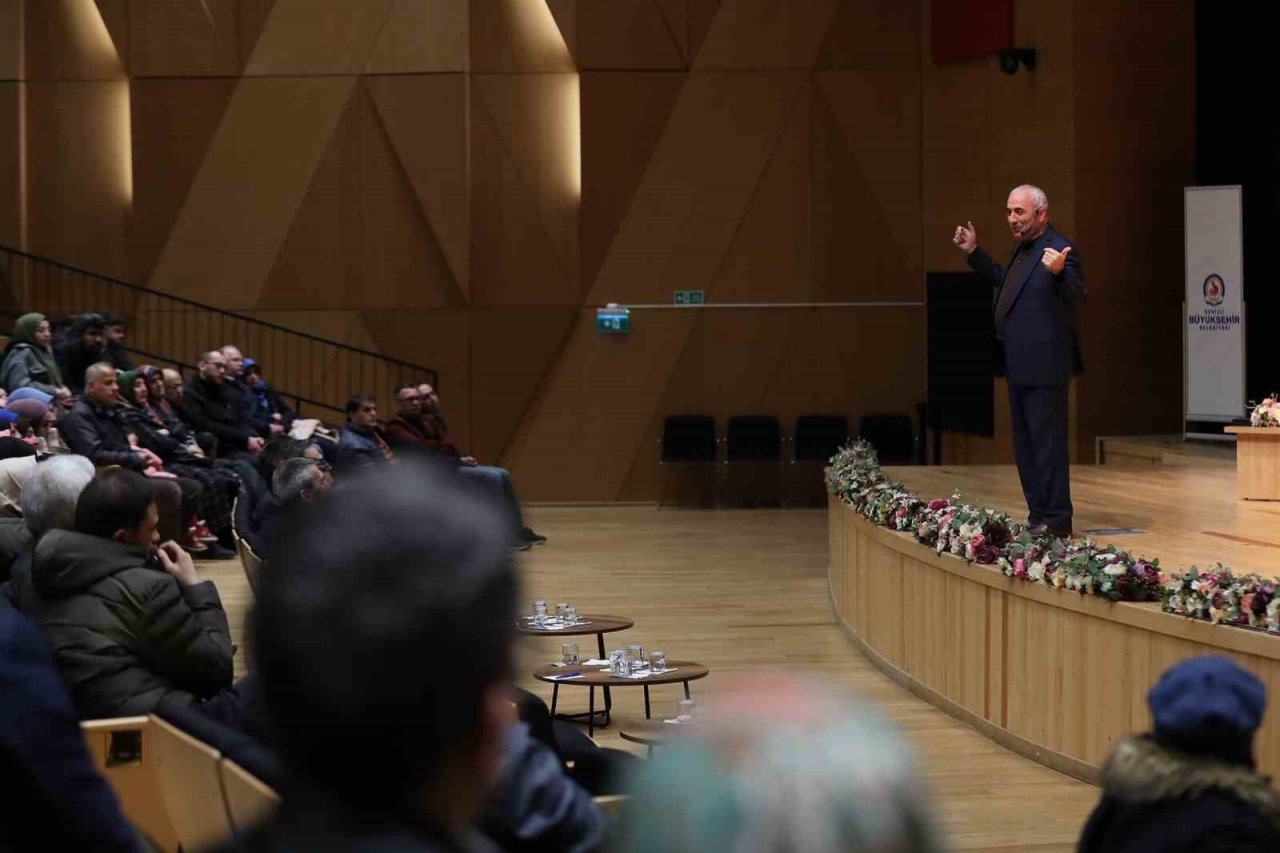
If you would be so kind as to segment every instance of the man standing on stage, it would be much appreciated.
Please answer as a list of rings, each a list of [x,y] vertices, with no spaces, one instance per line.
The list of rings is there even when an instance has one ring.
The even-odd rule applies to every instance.
[[[968,265],[995,287],[994,310],[997,374],[1006,377],[1011,413],[1015,455],[1033,534],[1072,535],[1072,509],[1069,484],[1068,420],[1068,389],[1072,375],[1083,372],[1078,333],[1078,309],[1087,293],[1079,256],[1066,237],[1048,224],[1048,199],[1039,187],[1024,185],[1015,188],[1007,199],[1006,217],[1016,242],[1007,264],[1002,267],[978,246],[973,222],[957,227],[952,241],[968,255]]]

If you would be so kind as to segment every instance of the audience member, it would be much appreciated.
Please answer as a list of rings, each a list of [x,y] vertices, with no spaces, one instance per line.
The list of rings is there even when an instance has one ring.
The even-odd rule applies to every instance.
[[[5,350],[3,362],[0,366],[0,386],[11,392],[27,387],[31,387],[53,396],[68,405],[72,394],[63,382],[61,372],[51,347],[52,334],[49,323],[43,314],[30,313],[18,318],[14,324],[10,341]]]
[[[40,602],[34,615],[53,645],[55,659],[71,692],[73,703],[81,719],[149,714],[166,695],[222,702],[231,689],[233,651],[227,620],[214,584],[200,580],[190,556],[172,540],[159,544],[153,482],[132,471],[116,467],[97,474],[77,500],[74,531],[50,530],[36,544],[31,578]]]
[[[8,396],[3,408],[15,416],[16,420],[11,428],[11,434],[26,441],[34,446],[37,433],[54,403],[55,397],[31,386],[27,386],[16,390]]]
[[[241,352],[236,346],[227,343],[221,349],[226,365],[224,384],[229,396],[233,397],[238,403],[242,419],[253,426],[260,436],[266,439],[286,431],[280,422],[271,418],[269,413],[264,411],[258,406],[256,397],[244,382],[246,361]]]
[[[219,456],[249,458],[261,452],[264,442],[263,438],[248,420],[239,393],[228,387],[225,381],[226,359],[220,350],[212,350],[202,356],[198,365],[199,374],[188,383],[177,403],[178,408],[182,415],[196,430],[213,434],[217,438]]]
[[[124,403],[119,408],[122,423],[127,431],[136,438],[136,444],[159,455],[167,472],[199,482],[201,488],[197,505],[198,527],[194,537],[203,544],[195,550],[212,549],[203,556],[214,559],[234,557],[231,517],[232,504],[240,490],[240,479],[232,470],[216,468],[190,436],[186,443],[174,436],[148,406],[150,392],[144,370],[123,372],[119,377],[120,393]],[[211,530],[213,537],[205,535]]]
[[[60,421],[67,444],[76,453],[86,457],[97,467],[117,465],[142,473],[155,481],[155,498],[161,512],[161,531],[164,538],[176,541],[184,540],[188,520],[194,516],[201,488],[198,482],[166,473],[160,456],[145,448],[133,446],[117,410],[119,401],[117,371],[109,363],[99,362],[87,369],[84,395]]]
[[[95,314],[82,314],[74,318],[70,325],[68,339],[54,351],[65,383],[71,392],[78,395],[83,392],[86,372],[90,366],[104,360],[104,324],[102,316]]]
[[[504,468],[482,465],[472,456],[463,455],[449,434],[447,423],[440,411],[440,403],[438,395],[432,385],[424,383],[419,388],[420,404],[425,433],[428,437],[426,446],[456,461],[460,475],[492,491],[503,503],[509,514],[517,545],[546,543],[546,537],[535,532],[525,524],[521,507],[509,472]]]
[[[268,382],[264,379],[261,365],[253,359],[245,357],[243,383],[250,393],[250,405],[255,410],[256,416],[281,427],[283,432],[288,433],[296,417],[295,413]]]
[[[1280,849],[1280,798],[1267,777],[1256,774],[1252,742],[1264,714],[1266,696],[1263,682],[1228,658],[1212,656],[1186,659],[1164,672],[1147,696],[1154,731],[1119,742],[1102,770],[1103,797],[1087,822],[1078,849],[1082,853],[1140,853],[1144,851],[1199,853],[1269,851]]]
[[[927,853],[941,850],[932,825],[931,808],[916,761],[906,740],[876,711],[802,678],[778,674],[759,676],[731,687],[703,712],[707,719],[680,733],[688,741],[659,752],[636,778],[622,814],[620,850],[632,853],[734,850],[821,853]]]
[[[277,435],[268,440],[257,460],[258,473],[270,484],[276,470],[285,460],[304,457],[318,460],[323,457],[318,448],[308,442],[296,439],[286,435]]]
[[[140,853],[146,848],[122,814],[112,788],[95,770],[76,716],[46,642],[34,624],[0,602],[0,779],[6,780],[3,806],[0,810],[0,850],[83,850]]]
[[[104,360],[113,364],[118,371],[134,370],[136,367],[124,343],[127,332],[127,318],[119,314],[106,314],[103,318]]]
[[[344,467],[354,468],[391,462],[394,456],[379,427],[376,399],[371,394],[362,393],[351,396],[345,407],[347,422],[340,430],[339,445],[339,462]]]
[[[47,532],[54,529],[71,530],[74,526],[76,503],[81,493],[94,476],[94,466],[85,457],[69,454],[46,460],[28,470],[23,479],[20,503],[22,518],[13,520],[22,528],[8,531],[7,544],[15,549],[11,564],[7,596],[18,609],[26,613],[34,612],[37,597],[31,582],[31,566],[36,542]]]
[[[442,482],[423,489],[424,472],[407,467],[364,471],[322,500],[287,518],[285,533],[265,555],[271,570],[261,577],[252,619],[262,699],[291,781],[276,818],[232,848],[251,851],[385,849],[436,851],[483,850],[472,831],[502,756],[516,607],[516,579],[498,520],[488,507]],[[423,666],[423,650],[467,649],[465,666]]]

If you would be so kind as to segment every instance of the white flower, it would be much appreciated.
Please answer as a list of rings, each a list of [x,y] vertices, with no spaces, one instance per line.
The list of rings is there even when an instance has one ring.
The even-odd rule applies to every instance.
[[[1033,581],[1040,582],[1044,581],[1045,571],[1044,562],[1036,561],[1031,563],[1028,569],[1028,575]]]
[[[1121,576],[1127,573],[1128,569],[1127,565],[1121,562],[1114,562],[1107,565],[1104,569],[1105,574],[1114,577]]]

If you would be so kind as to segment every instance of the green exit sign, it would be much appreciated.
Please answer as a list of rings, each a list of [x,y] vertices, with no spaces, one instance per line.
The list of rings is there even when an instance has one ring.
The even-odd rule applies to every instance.
[[[628,333],[630,329],[630,310],[615,304],[611,304],[605,307],[597,308],[597,331],[601,333],[615,334]]]
[[[679,290],[675,291],[674,300],[674,305],[703,305],[705,301],[705,293],[701,290],[691,290],[685,291]]]

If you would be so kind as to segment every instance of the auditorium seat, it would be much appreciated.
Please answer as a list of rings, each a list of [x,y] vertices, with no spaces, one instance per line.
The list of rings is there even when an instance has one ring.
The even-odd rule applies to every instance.
[[[766,415],[740,415],[729,418],[727,426],[725,470],[723,494],[725,504],[749,507],[782,506],[782,481],[781,428],[777,417]]]
[[[155,765],[152,731],[147,717],[125,717],[82,721],[80,725],[88,750],[97,770],[105,777],[114,792],[127,819],[158,849],[170,853],[178,851],[179,841],[160,791]]]
[[[868,441],[875,447],[881,465],[896,465],[913,464],[917,461],[915,433],[911,417],[906,415],[878,414],[861,417],[859,428],[859,436]]]
[[[226,799],[226,806],[235,834],[240,837],[273,814],[281,801],[278,793],[267,784],[234,761],[224,757],[220,764],[221,778]]]
[[[789,442],[792,447],[791,458],[787,467],[786,485],[787,505],[793,506],[823,507],[827,502],[827,494],[824,482],[824,470],[830,459],[849,439],[848,419],[844,415],[830,414],[807,414],[797,418],[793,435]]]
[[[182,849],[186,851],[205,849],[228,839],[233,833],[223,794],[219,765],[221,756],[217,750],[193,737],[156,715],[149,717],[156,776],[162,798]]]
[[[659,508],[664,505],[711,507],[716,506],[716,463],[717,433],[714,419],[706,415],[673,415],[664,419],[659,456],[658,487]]]

